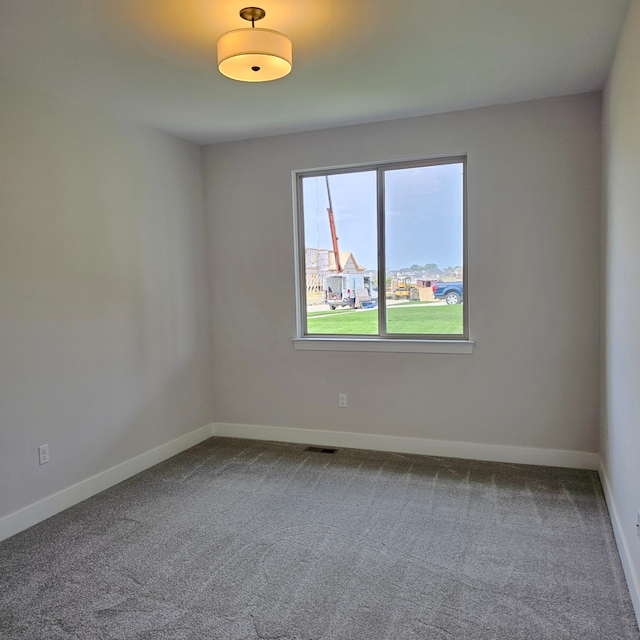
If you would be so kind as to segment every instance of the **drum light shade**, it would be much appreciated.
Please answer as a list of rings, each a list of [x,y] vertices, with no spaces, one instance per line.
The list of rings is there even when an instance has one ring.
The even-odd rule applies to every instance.
[[[285,76],[292,70],[292,44],[289,38],[283,34],[273,30],[254,28],[244,28],[225,33],[218,39],[217,48],[218,67],[222,74],[235,80],[247,82],[261,82],[275,80]]]

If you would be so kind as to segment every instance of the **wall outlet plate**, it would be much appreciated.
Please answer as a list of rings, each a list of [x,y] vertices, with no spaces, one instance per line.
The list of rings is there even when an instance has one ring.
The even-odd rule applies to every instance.
[[[39,459],[39,464],[41,465],[45,464],[49,462],[49,444],[45,444],[38,447]]]
[[[338,403],[339,408],[346,408],[347,406],[347,394],[345,393],[339,393],[339,405]]]

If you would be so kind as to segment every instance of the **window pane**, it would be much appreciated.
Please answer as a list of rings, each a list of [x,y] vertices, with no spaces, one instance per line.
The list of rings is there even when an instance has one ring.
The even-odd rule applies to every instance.
[[[302,178],[302,200],[304,224],[307,334],[362,335],[376,335],[378,331],[377,298],[377,262],[376,171],[361,172]]]
[[[385,244],[387,323],[387,334],[421,334],[464,335],[463,304],[463,163],[438,165],[385,171]]]

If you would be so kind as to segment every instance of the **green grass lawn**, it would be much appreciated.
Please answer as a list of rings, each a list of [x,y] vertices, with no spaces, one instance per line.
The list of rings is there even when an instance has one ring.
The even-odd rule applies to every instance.
[[[430,306],[416,306],[404,305],[387,308],[388,322],[388,333],[409,334],[440,334],[463,335],[463,305]],[[377,335],[378,310],[375,308],[370,310],[350,310],[308,313],[308,334],[361,335]]]

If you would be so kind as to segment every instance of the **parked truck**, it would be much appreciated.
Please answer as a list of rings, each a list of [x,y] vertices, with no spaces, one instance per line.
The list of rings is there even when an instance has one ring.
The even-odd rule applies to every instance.
[[[371,277],[355,274],[342,274],[325,276],[323,280],[323,303],[328,304],[331,310],[334,310],[338,307],[348,307],[355,308],[357,302],[364,303],[377,302],[377,289]],[[372,306],[368,304],[365,306]]]
[[[463,300],[463,284],[460,280],[456,282],[440,282],[432,285],[432,290],[434,299],[439,300],[443,300],[448,304],[452,305],[461,303]]]

